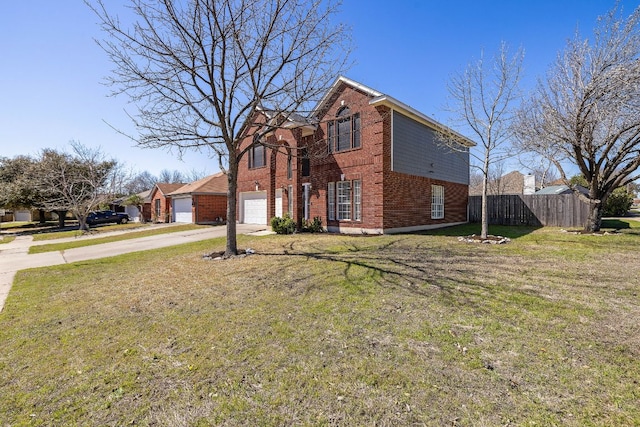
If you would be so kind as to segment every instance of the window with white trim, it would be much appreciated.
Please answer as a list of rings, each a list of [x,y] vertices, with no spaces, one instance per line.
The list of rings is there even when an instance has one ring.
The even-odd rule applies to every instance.
[[[432,185],[431,188],[432,192],[431,205],[431,219],[444,219],[444,186],[436,185]]]
[[[336,187],[337,197],[337,220],[351,220],[351,181],[341,181],[337,183]]]
[[[344,151],[360,147],[360,117],[359,113],[351,114],[349,107],[343,107],[338,111],[336,120],[330,121],[327,124],[328,153],[334,152]]]
[[[361,221],[362,217],[361,210],[361,181],[357,180],[353,180],[353,197],[354,201],[353,218],[356,221]]]
[[[341,181],[328,183],[327,192],[327,218],[329,221],[336,220],[346,220],[361,221],[362,217],[361,198],[362,200],[361,189],[361,180],[355,180],[353,181]]]
[[[335,183],[333,182],[329,182],[328,185],[327,197],[328,199],[328,220],[332,220],[331,221],[335,220]]]

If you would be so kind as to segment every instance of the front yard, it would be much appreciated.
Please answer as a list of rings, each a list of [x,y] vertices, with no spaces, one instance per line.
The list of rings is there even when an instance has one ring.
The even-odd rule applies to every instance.
[[[255,255],[223,261],[203,261],[202,254],[225,248],[223,239],[88,262],[20,272],[0,317],[0,425],[261,425],[574,425],[640,425],[640,306],[638,292],[640,236],[634,228],[621,235],[585,236],[562,233],[557,229],[490,229],[513,238],[511,243],[502,246],[463,244],[455,237],[471,231],[468,226],[427,235],[365,236],[313,235],[239,237],[241,247],[256,249]]]

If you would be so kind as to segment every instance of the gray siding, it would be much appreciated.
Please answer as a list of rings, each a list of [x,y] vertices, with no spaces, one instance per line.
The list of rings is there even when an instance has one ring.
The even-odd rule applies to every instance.
[[[392,156],[392,169],[397,172],[431,178],[461,184],[469,184],[469,153],[455,152],[439,143],[435,131],[428,127],[395,111],[393,115]]]

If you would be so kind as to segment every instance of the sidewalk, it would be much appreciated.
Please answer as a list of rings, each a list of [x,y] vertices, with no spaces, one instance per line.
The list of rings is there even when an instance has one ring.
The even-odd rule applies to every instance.
[[[129,231],[122,231],[79,237],[33,242],[32,236],[19,236],[12,242],[0,245],[0,312],[2,310],[17,271],[24,269],[43,267],[114,256],[123,254],[160,248],[226,236],[226,226],[221,226],[188,231],[174,232],[152,236],[95,245],[61,251],[28,255],[29,247],[41,244],[55,243],[97,238],[118,234],[124,234]],[[237,224],[237,234],[259,234],[268,233],[268,227],[263,225]]]

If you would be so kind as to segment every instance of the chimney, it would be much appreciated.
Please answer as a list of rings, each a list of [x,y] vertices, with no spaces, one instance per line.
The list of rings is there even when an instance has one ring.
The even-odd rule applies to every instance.
[[[534,194],[536,190],[535,183],[535,176],[532,174],[528,174],[524,176],[524,180],[523,193],[525,195],[529,195]]]

